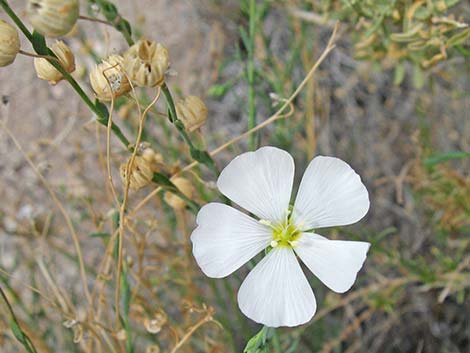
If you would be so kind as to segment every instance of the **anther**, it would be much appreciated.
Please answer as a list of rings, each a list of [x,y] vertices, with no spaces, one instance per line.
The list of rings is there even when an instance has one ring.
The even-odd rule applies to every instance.
[[[278,245],[278,242],[274,240],[272,240],[270,244],[270,246],[274,248],[275,247]]]

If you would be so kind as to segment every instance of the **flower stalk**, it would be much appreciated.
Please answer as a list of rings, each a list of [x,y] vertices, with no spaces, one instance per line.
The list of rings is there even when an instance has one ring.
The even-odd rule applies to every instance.
[[[257,10],[256,5],[256,0],[250,0],[249,7],[249,41],[247,50],[248,54],[247,70],[248,92],[248,128],[249,130],[255,127],[256,123],[255,90],[255,76],[254,53],[255,47],[256,25]],[[249,141],[249,146],[250,150],[254,150],[256,147],[256,134],[251,134]]]
[[[11,329],[15,337],[24,347],[28,353],[38,353],[33,343],[26,333],[22,330],[19,324],[12,307],[11,306],[6,295],[0,286],[0,295],[4,302],[10,314],[10,318],[9,321]]]
[[[181,136],[189,147],[191,156],[194,160],[207,166],[215,175],[219,175],[219,171],[214,161],[208,152],[204,150],[201,150],[195,147],[189,136],[183,123],[178,117],[176,110],[176,106],[174,100],[170,91],[166,83],[163,83],[161,87],[163,93],[166,99],[168,108],[169,118],[170,122],[175,125]]]

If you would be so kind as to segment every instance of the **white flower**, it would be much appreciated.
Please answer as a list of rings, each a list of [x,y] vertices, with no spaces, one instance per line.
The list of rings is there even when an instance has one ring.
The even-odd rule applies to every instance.
[[[249,274],[241,286],[238,295],[239,307],[246,316],[257,322],[270,327],[295,326],[308,322],[316,312],[316,301],[312,290],[302,270],[297,257],[327,286],[335,292],[342,293],[351,288],[365,260],[370,244],[365,242],[329,240],[315,233],[313,229],[351,224],[360,220],[369,210],[368,193],[360,178],[348,164],[336,158],[319,156],[311,161],[302,179],[294,206],[289,207],[294,177],[294,160],[288,153],[275,147],[263,147],[254,152],[245,153],[235,158],[221,173],[217,183],[219,190],[230,199],[257,217],[258,221],[230,206],[219,203],[209,203],[202,208],[197,217],[198,227],[192,232],[193,253],[200,268],[208,277],[221,278],[234,272],[264,249],[271,249]]]

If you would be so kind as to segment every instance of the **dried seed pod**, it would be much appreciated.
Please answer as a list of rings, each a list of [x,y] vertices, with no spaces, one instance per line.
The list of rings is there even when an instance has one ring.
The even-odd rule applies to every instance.
[[[47,37],[59,37],[65,35],[71,31],[79,16],[79,0],[29,0],[27,6],[27,14],[32,25],[36,31]]]
[[[0,19],[0,67],[6,66],[10,64],[15,60],[16,56],[19,52],[20,48],[20,44],[19,35],[17,29],[13,26],[6,22]]]
[[[189,96],[184,99],[178,102],[176,106],[176,109],[178,117],[183,123],[186,129],[191,132],[203,126],[207,119],[208,111],[206,106],[200,98],[196,96]]]
[[[141,87],[151,87],[163,84],[165,77],[165,73],[167,70],[169,65],[168,52],[166,48],[159,43],[153,42],[145,39],[141,39],[127,50],[127,51],[124,55],[124,66],[127,73],[132,82]]]
[[[153,175],[153,171],[151,165],[147,160],[140,156],[136,156],[129,174],[129,187],[134,190],[137,190],[148,185],[152,181]],[[120,166],[120,175],[123,183],[125,186],[128,180],[127,172],[129,160],[128,162]]]
[[[155,172],[161,170],[163,166],[163,159],[162,155],[156,152],[152,148],[148,147],[142,151],[142,157],[149,163],[151,167],[153,172]]]
[[[102,101],[110,101],[113,97],[115,98],[127,93],[132,89],[126,76],[123,71],[123,58],[119,55],[112,55],[105,59],[91,71],[89,76],[91,85],[97,98]]]
[[[161,313],[156,313],[153,319],[147,318],[144,319],[144,324],[145,328],[149,333],[154,334],[160,332],[162,328],[165,324],[167,320],[167,316]]]
[[[45,80],[54,85],[63,79],[63,75],[46,59],[42,58],[34,58],[34,65],[38,78]],[[75,61],[74,56],[71,50],[65,43],[61,41],[56,41],[51,47],[51,49],[57,57],[62,67],[69,73],[73,72],[75,69]]]
[[[123,329],[119,330],[115,335],[115,336],[117,340],[122,341],[126,340],[127,336],[127,334],[125,330]]]
[[[160,349],[159,346],[155,345],[149,345],[151,346],[147,346],[146,351],[146,353],[160,353]]]
[[[173,183],[178,189],[182,194],[189,198],[191,198],[194,191],[192,184],[186,179],[182,177],[177,177],[170,179]],[[170,192],[166,192],[164,199],[173,209],[177,210],[181,210],[185,208],[186,202],[178,196]]]

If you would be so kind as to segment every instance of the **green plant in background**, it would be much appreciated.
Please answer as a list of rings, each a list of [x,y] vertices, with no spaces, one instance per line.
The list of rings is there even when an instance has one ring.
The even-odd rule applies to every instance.
[[[457,0],[412,0],[375,1],[367,0],[340,0],[336,1],[321,1],[310,14],[307,9],[296,13],[301,17],[325,24],[332,19],[339,19],[350,26],[353,33],[355,55],[357,59],[379,63],[385,68],[395,68],[395,84],[400,84],[405,76],[405,63],[410,62],[413,66],[413,79],[416,87],[421,88],[424,84],[423,72],[433,67],[438,63],[453,57],[463,55],[468,57],[468,38],[470,38],[470,29],[464,19],[460,17],[459,9],[466,6],[465,1]]]

